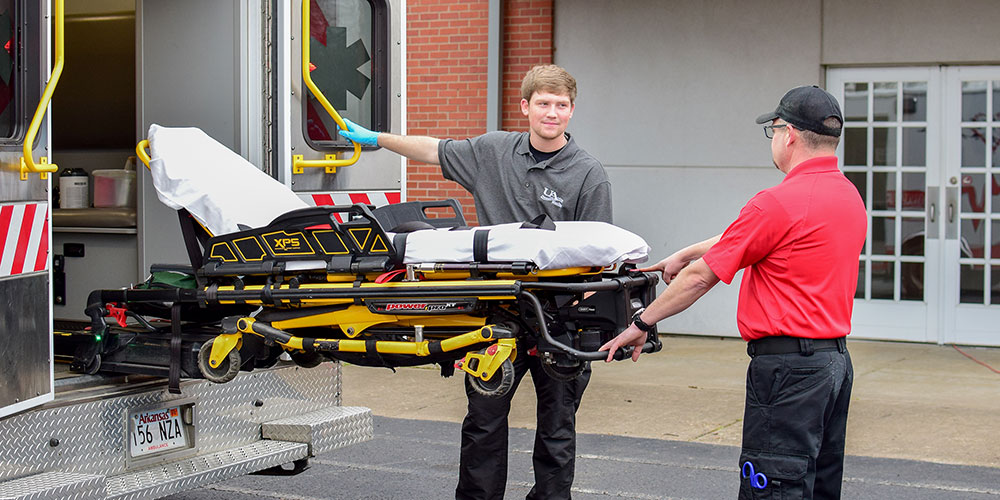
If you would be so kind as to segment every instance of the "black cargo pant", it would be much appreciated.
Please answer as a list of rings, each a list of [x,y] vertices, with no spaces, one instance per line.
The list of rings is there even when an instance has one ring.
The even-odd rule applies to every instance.
[[[839,499],[841,494],[846,426],[853,379],[853,369],[849,353],[844,347],[843,352],[836,350],[814,352],[808,355],[801,353],[756,355],[751,361],[748,369],[740,471],[739,499],[797,499],[816,500]]]
[[[574,476],[576,435],[575,428],[575,415],[591,375],[589,364],[581,375],[574,380],[566,382],[551,378],[543,371],[539,358],[520,352],[514,362],[515,381],[507,395],[501,398],[491,398],[480,395],[466,382],[466,391],[469,400],[468,413],[463,423],[459,480],[456,492],[456,500],[503,500],[507,478],[508,434],[508,417],[511,399],[525,374],[530,371],[537,398],[537,420],[533,456],[535,484],[526,497],[530,500],[558,500],[571,498],[570,490]]]

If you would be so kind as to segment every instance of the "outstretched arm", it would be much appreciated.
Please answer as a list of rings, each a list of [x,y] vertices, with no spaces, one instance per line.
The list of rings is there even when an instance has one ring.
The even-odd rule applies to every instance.
[[[720,240],[722,235],[720,234],[713,237],[697,243],[693,244],[678,251],[650,267],[640,269],[640,271],[658,271],[662,273],[662,278],[665,284],[669,284],[686,266],[693,261],[699,259],[714,245]]]
[[[345,118],[344,121],[349,129],[339,131],[340,135],[360,144],[372,146],[380,146],[410,159],[431,164],[439,164],[438,149],[439,139],[425,136],[404,136],[383,132],[375,132],[356,124]]]
[[[649,305],[639,318],[644,322],[651,325],[661,320],[683,311],[719,282],[719,279],[703,259],[699,258],[679,272],[674,282]],[[632,354],[633,361],[637,361],[647,337],[646,333],[637,328],[634,324],[630,324],[627,329],[599,349],[608,352],[607,362],[612,361],[614,353],[618,348],[630,345],[635,347]]]

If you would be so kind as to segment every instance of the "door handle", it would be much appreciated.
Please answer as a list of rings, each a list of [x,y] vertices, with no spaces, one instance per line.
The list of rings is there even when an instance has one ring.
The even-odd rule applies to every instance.
[[[939,201],[939,195],[940,191],[938,186],[927,186],[925,198],[928,202],[926,212],[927,219],[926,230],[926,237],[929,239],[939,239],[939,228],[937,208]]]
[[[947,205],[946,211],[945,232],[945,239],[958,239],[957,209],[959,197],[958,186],[950,186],[945,188],[945,202]]]

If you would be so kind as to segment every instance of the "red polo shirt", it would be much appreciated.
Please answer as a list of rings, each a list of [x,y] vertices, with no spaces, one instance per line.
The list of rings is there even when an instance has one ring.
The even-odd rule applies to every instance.
[[[746,268],[741,285],[737,314],[738,327],[744,340],[780,335],[810,338],[838,338],[849,334],[855,289],[858,278],[859,255],[865,242],[867,218],[864,204],[855,186],[839,171],[837,156],[812,158],[797,165],[780,184],[756,194],[744,207],[737,220],[728,227],[720,240],[702,258],[722,281],[729,284],[738,270]]]

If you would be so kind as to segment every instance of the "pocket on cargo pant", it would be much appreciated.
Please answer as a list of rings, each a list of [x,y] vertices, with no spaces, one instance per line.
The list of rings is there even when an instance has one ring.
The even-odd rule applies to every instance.
[[[799,500],[804,499],[806,488],[806,477],[809,472],[810,457],[803,455],[796,455],[775,453],[750,450],[743,450],[739,461],[740,473],[740,483],[739,496],[740,500],[752,499]]]

